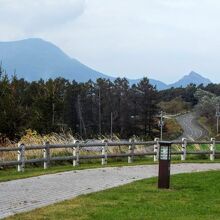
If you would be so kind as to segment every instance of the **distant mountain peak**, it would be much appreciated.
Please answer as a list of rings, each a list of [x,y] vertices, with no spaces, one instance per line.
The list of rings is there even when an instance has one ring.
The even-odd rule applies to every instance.
[[[40,38],[33,38],[35,37],[32,38],[22,39],[14,42],[25,41],[36,41],[47,42],[47,41]]]
[[[204,77],[200,74],[194,71],[191,71],[189,74],[184,76],[185,77],[194,77],[206,79],[205,77]]]
[[[22,40],[7,42],[0,42],[0,63],[2,60],[2,65],[4,70],[10,75],[16,71],[17,77],[22,77],[29,81],[38,80],[41,78],[45,80],[49,78],[63,77],[69,80],[75,80],[79,82],[85,82],[90,79],[94,81],[98,78],[103,78],[113,80],[116,78],[104,74],[92,69],[75,59],[70,57],[66,54],[58,47],[52,43],[44,40],[40,38],[30,38]],[[178,82],[168,85],[158,80],[150,79],[149,80],[152,85],[156,86],[158,90],[162,90],[167,89],[173,87],[186,87],[188,84],[193,83],[197,85],[202,84],[206,85],[212,82],[208,79],[203,77],[199,74],[192,70],[188,75],[186,75],[181,79]],[[134,84],[138,83],[141,79],[133,80],[128,79],[130,84]]]
[[[192,71],[187,75],[186,75],[180,79],[180,80],[175,83],[169,85],[169,87],[185,87],[190,84],[201,85],[199,84],[207,85],[212,82],[207,78],[206,78],[194,71]]]
[[[6,41],[0,42],[0,43],[9,44],[30,44],[34,43],[43,44],[48,44],[56,46],[54,44],[48,41],[44,40],[40,38],[28,38],[26,39],[17,40],[11,41]]]
[[[187,75],[192,77],[197,76],[201,76],[201,75],[194,71],[192,71]]]
[[[79,82],[85,82],[90,79],[95,80],[98,78],[112,78],[92,69],[81,63],[77,60],[71,58],[66,54],[58,47],[52,43],[38,38],[30,38],[22,40],[7,42],[0,42],[0,61],[2,61],[2,66],[10,76],[15,70],[18,76],[30,81],[37,80],[41,78],[46,80],[50,78],[63,77],[70,80],[75,80]]]

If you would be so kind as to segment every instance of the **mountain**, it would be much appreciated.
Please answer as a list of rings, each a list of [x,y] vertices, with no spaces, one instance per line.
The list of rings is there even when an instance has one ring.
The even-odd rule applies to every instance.
[[[40,39],[27,39],[25,40],[10,42],[0,42],[0,60],[2,61],[3,67],[7,73],[11,74],[15,72],[18,76],[30,81],[34,80],[38,80],[41,78],[46,79],[61,76],[70,80],[74,79],[77,81],[84,82],[90,79],[95,80],[98,78],[112,78],[92,69],[81,63],[75,59],[69,57],[61,50],[57,47],[51,43]]]
[[[190,84],[192,83],[197,85],[204,84],[202,85],[207,85],[212,82],[209,79],[205,78],[199,74],[193,71],[192,71],[187,75],[186,75],[178,81],[172,84],[168,85],[168,87],[176,87],[174,88],[179,87],[185,87]]]
[[[75,80],[79,82],[85,82],[90,79],[94,81],[98,78],[104,78],[114,80],[115,78],[99,72],[81,63],[77,60],[72,58],[67,55],[60,49],[52,43],[36,38],[22,40],[10,42],[0,42],[0,60],[2,63],[3,69],[10,75],[14,74],[15,71],[18,77],[24,78],[29,81],[38,80],[41,78],[44,79],[55,78],[60,76],[70,80]],[[202,83],[207,84],[211,81],[207,79],[192,71],[189,75],[185,76],[180,80],[173,84],[168,85],[158,80],[153,79],[149,79],[150,83],[156,86],[158,90],[162,90],[173,87],[186,86],[191,83],[200,84]],[[138,83],[141,79],[128,79],[131,84]]]
[[[168,88],[168,85],[158,80],[153,79],[149,79],[150,84],[151,84],[157,87],[158,90],[164,90]],[[128,79],[131,85],[134,84],[135,84],[139,83],[141,79]]]

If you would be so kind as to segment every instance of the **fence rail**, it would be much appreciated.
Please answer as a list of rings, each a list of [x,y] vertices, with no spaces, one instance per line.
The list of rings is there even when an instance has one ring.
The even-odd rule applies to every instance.
[[[153,141],[140,142],[132,140],[128,141],[112,142],[105,141],[99,142],[88,143],[76,141],[74,143],[65,145],[61,144],[51,144],[47,142],[43,145],[38,145],[26,146],[23,144],[18,144],[18,147],[0,147],[0,153],[17,152],[17,160],[11,161],[0,161],[0,166],[17,166],[17,171],[20,172],[25,170],[25,164],[39,163],[43,163],[44,169],[47,169],[52,161],[72,161],[73,166],[78,166],[80,160],[85,159],[101,159],[101,164],[103,165],[107,164],[108,158],[124,157],[128,157],[128,163],[133,163],[134,157],[141,156],[153,156],[154,161],[158,161],[159,149],[159,139],[157,138]],[[181,151],[172,151],[170,155],[180,155],[182,161],[186,160],[187,155],[210,155],[210,160],[214,160],[216,155],[220,155],[220,151],[216,151],[216,145],[220,143],[220,141],[216,141],[213,137],[210,141],[189,141],[183,137],[182,141],[171,141],[172,145],[181,145]],[[65,156],[51,157],[51,149],[72,149],[72,156]],[[97,147],[101,147],[101,155],[80,155],[80,149]],[[203,151],[187,151],[187,146],[196,144],[205,144],[209,145],[209,150]],[[115,147],[117,146],[127,146],[129,150],[125,153],[115,154],[108,154],[107,150],[111,147]],[[42,158],[30,159],[26,159],[26,152],[32,150],[43,150]],[[150,152],[135,152],[136,146],[142,146],[146,147],[149,146],[153,146],[152,151]]]

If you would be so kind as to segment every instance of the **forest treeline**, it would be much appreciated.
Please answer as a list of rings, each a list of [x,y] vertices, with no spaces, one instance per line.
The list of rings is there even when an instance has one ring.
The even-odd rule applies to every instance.
[[[143,136],[151,138],[159,131],[158,126],[158,116],[160,109],[160,102],[168,102],[176,98],[178,98],[192,106],[197,105],[197,99],[194,95],[197,89],[196,85],[190,85],[186,88],[173,88],[162,91],[157,91],[156,87],[150,84],[148,79],[144,78],[136,85],[129,85],[128,79],[122,78],[118,78],[113,82],[106,79],[99,79],[95,82],[89,81],[85,83],[79,83],[61,78],[52,79],[29,82],[23,79],[19,79],[15,76],[9,78],[3,71],[0,71],[0,135],[13,139],[21,137],[27,129],[35,130],[41,134],[71,130],[73,133],[85,138],[97,137],[99,135],[109,135],[112,133],[116,134],[121,138],[127,138],[133,135]],[[203,87],[201,84],[200,88],[208,91],[213,90],[213,86]],[[220,93],[220,89],[214,91]]]
[[[89,81],[85,83],[78,83],[74,81],[71,82],[63,78],[50,79],[46,81],[42,80],[32,82],[28,82],[23,79],[19,79],[14,75],[11,79],[5,74],[1,73],[0,80],[0,132],[2,136],[10,137],[11,139],[18,138],[28,129],[35,130],[41,134],[71,130],[75,134],[77,134],[84,138],[89,138],[100,135],[110,135],[111,131],[123,138],[129,137],[135,134],[137,135],[152,136],[153,129],[156,125],[155,116],[158,111],[157,103],[158,101],[158,93],[155,87],[149,84],[149,80],[145,78],[137,85],[130,87],[127,80],[118,78],[113,82],[103,79],[99,79],[95,82]]]

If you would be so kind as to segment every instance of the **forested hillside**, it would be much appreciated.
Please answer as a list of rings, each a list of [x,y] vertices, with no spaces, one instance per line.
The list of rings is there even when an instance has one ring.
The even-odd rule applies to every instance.
[[[110,135],[112,126],[112,132],[118,135],[122,138],[126,138],[134,135],[152,136],[154,127],[158,125],[154,118],[158,111],[157,107],[158,95],[156,88],[149,84],[149,80],[145,78],[138,84],[130,87],[127,80],[118,78],[113,82],[103,79],[99,79],[95,82],[90,81],[83,83],[71,82],[63,78],[51,79],[47,81],[43,80],[28,82],[23,79],[19,79],[15,76],[10,79],[8,76],[1,71],[0,84],[0,130],[1,136],[6,136],[13,139],[18,138],[29,128],[37,131],[42,134],[53,132],[67,131],[70,130],[74,133],[86,138],[102,135]]]
[[[202,116],[206,116],[212,123],[215,117],[214,113],[216,102],[212,105],[210,109],[203,107],[206,103],[199,95],[198,90],[207,91],[218,96],[220,89],[220,85],[210,84],[205,87],[202,85],[198,86],[191,84],[184,88],[173,88],[161,91],[157,91],[156,87],[150,84],[149,79],[143,78],[138,84],[130,85],[127,79],[123,78],[117,78],[114,82],[104,79],[98,78],[96,82],[90,81],[83,83],[79,83],[62,78],[50,79],[46,81],[42,80],[29,82],[15,77],[9,78],[1,67],[0,72],[0,134],[1,138],[7,137],[11,139],[19,139],[28,128],[36,131],[41,134],[47,134],[53,132],[57,133],[71,131],[74,136],[82,138],[96,138],[102,135],[108,136],[114,133],[121,138],[128,138],[134,135],[151,139],[159,134],[158,119],[160,109],[172,114],[190,110],[196,106],[197,112]],[[166,133],[166,124],[164,130]]]

